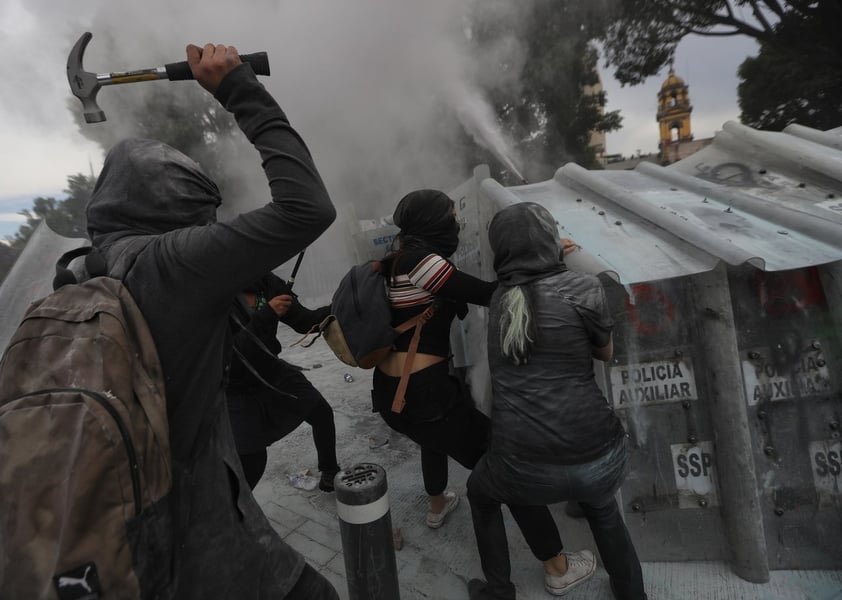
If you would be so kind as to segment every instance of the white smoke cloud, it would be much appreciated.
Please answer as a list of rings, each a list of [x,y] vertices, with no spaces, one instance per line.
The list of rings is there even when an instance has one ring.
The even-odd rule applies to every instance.
[[[478,80],[486,84],[498,75],[493,64],[482,65],[467,57],[465,16],[473,7],[473,0],[433,0],[426,2],[373,0],[341,1],[253,0],[247,3],[150,0],[146,2],[88,0],[60,3],[44,0],[9,0],[0,11],[0,30],[16,61],[2,65],[5,84],[0,99],[3,109],[43,130],[65,129],[73,122],[64,104],[69,95],[63,67],[70,47],[84,30],[94,34],[85,56],[85,69],[98,72],[138,69],[183,59],[186,43],[220,42],[236,45],[241,52],[267,50],[274,75],[264,80],[306,139],[327,181],[340,181],[347,172],[362,180],[377,178],[383,206],[387,198],[421,185],[443,186],[461,181],[472,167],[458,163],[459,149],[452,146],[458,138],[453,107],[447,106],[447,92],[458,85],[470,90]],[[153,82],[132,85],[138,98],[171,85],[164,93],[176,93],[185,83]],[[107,111],[115,88],[103,88],[99,95],[100,105]],[[488,4],[495,10],[514,6],[513,1]],[[501,78],[501,85],[510,85],[516,73]]]
[[[337,203],[354,203],[357,214],[389,211],[404,193],[418,187],[450,187],[469,177],[472,166],[461,163],[459,110],[466,111],[466,98],[470,98],[478,114],[485,107],[474,83],[483,77],[486,84],[493,65],[480,65],[468,57],[464,20],[473,3],[469,0],[435,0],[419,3],[408,0],[304,1],[254,0],[248,3],[175,3],[153,0],[149,2],[90,2],[92,17],[89,29],[95,34],[85,58],[87,70],[129,70],[183,59],[185,43],[221,42],[236,45],[241,52],[268,51],[273,76],[262,79],[307,142]],[[109,88],[100,91],[100,104],[107,112]],[[156,92],[163,86],[190,85],[185,83],[153,82]],[[495,124],[486,122],[489,133]]]
[[[0,11],[0,31],[16,60],[0,64],[4,85],[0,91],[0,109],[23,120],[36,131],[78,136],[68,105],[79,111],[82,107],[70,96],[64,68],[70,48],[85,30],[94,34],[83,59],[85,70],[101,73],[153,67],[184,59],[186,44],[211,42],[235,45],[241,53],[267,51],[273,75],[262,78],[309,146],[342,218],[389,215],[401,196],[421,186],[448,190],[470,177],[474,165],[463,163],[465,132],[500,156],[507,153],[507,141],[493,131],[496,125],[478,85],[518,86],[521,50],[514,35],[504,39],[477,58],[468,53],[471,32],[467,16],[477,5],[514,19],[526,9],[522,3],[506,0],[476,4],[477,0],[354,0],[253,0],[242,2],[88,0],[60,3],[49,0],[8,0]],[[109,121],[87,127],[110,127],[121,136],[132,135],[133,123],[119,120],[121,102],[143,103],[150,94],[185,94],[185,87],[196,83],[159,81],[104,87],[97,98]],[[243,195],[260,204],[268,201],[268,192],[255,151],[226,150],[254,191]],[[510,69],[501,73],[498,60],[505,52]],[[339,222],[332,231],[337,234],[344,225]]]

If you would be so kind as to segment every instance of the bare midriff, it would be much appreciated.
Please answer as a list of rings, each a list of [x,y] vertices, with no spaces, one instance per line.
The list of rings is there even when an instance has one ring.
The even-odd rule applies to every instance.
[[[407,356],[407,352],[391,352],[385,360],[378,365],[378,369],[390,377],[400,377],[403,371],[405,361]],[[411,373],[414,373],[438,363],[446,360],[446,357],[431,354],[417,353],[414,358],[412,364]]]

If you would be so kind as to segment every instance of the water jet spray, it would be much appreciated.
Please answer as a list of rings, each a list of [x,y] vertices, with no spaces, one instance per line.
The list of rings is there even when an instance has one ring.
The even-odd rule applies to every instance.
[[[476,90],[472,90],[463,85],[451,90],[451,101],[457,117],[460,123],[468,134],[480,145],[488,150],[514,175],[524,184],[528,183],[521,173],[513,158],[515,154],[511,143],[497,125],[493,110],[488,101]]]

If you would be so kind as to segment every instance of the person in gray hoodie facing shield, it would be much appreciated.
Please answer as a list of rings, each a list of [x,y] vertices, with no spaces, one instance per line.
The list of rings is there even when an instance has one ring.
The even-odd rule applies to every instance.
[[[489,239],[499,284],[491,299],[487,339],[492,388],[491,430],[489,447],[468,478],[467,491],[485,581],[474,579],[468,583],[471,600],[513,600],[517,594],[510,578],[510,559],[500,503],[507,503],[534,556],[543,563],[545,589],[551,594],[560,596],[591,578],[597,562],[590,550],[566,553],[548,505],[565,501],[580,502],[617,599],[645,600],[641,566],[614,496],[625,475],[628,459],[627,438],[622,425],[596,383],[592,358],[606,361],[612,357],[612,319],[608,311],[604,291],[597,277],[567,270],[563,259],[562,244],[554,218],[543,206],[525,201],[497,212],[489,226]]]

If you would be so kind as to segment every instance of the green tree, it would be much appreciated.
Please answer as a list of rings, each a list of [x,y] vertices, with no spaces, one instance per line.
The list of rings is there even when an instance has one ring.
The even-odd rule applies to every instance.
[[[10,246],[0,242],[0,283],[4,280],[6,276],[11,269],[18,256],[19,252]]]
[[[738,91],[742,122],[758,129],[779,130],[794,122],[822,130],[842,126],[842,35],[831,39],[824,31],[831,22],[824,20],[834,15],[815,14],[799,21],[792,19],[782,20],[775,28],[780,39],[792,40],[787,44],[762,42],[757,57],[749,57],[740,65],[738,73],[741,80]],[[837,27],[842,24],[842,12],[837,18]],[[815,43],[803,44],[807,40],[815,40]]]
[[[743,35],[755,39],[760,45],[760,56],[746,60],[738,72],[742,80],[739,91],[743,122],[756,127],[777,128],[794,121],[820,129],[828,123],[842,124],[842,86],[839,81],[842,70],[842,37],[838,34],[842,20],[842,3],[838,0],[619,0],[612,22],[603,37],[606,61],[616,68],[615,76],[621,83],[634,85],[657,73],[667,64],[673,61],[677,45],[686,36],[692,34],[714,37]]]
[[[74,98],[68,98],[68,105],[83,136],[98,144],[106,151],[117,142],[127,137],[137,137],[159,140],[179,150],[197,161],[223,191],[233,175],[227,171],[224,154],[217,149],[222,144],[236,144],[240,141],[237,127],[233,118],[212,96],[195,84],[186,86],[164,81],[111,87],[106,91],[110,94],[106,123],[85,124],[78,100]],[[140,85],[155,86],[144,89],[138,89]]]
[[[216,181],[223,193],[227,183],[235,180],[235,174],[225,172],[224,153],[218,151],[219,144],[231,139],[236,125],[231,116],[208,94],[195,85],[181,88],[177,93],[162,87],[163,93],[157,93],[150,88],[144,93],[131,90],[130,86],[117,86],[107,91],[113,94],[105,123],[86,124],[78,100],[73,97],[68,98],[68,106],[82,134],[106,150],[119,140],[129,136],[159,139],[180,150],[201,164],[204,170]],[[67,237],[84,237],[86,232],[85,208],[95,185],[95,177],[78,174],[68,177],[67,197],[62,200],[50,197],[36,197],[31,208],[19,212],[27,219],[14,236],[6,238],[13,252],[20,253],[41,221],[45,220],[54,231]],[[4,278],[8,269],[0,271]]]
[[[76,175],[68,176],[68,186],[64,191],[68,196],[63,200],[57,200],[51,197],[38,197],[34,199],[32,208],[23,210],[18,213],[25,216],[27,220],[25,224],[21,225],[13,237],[7,238],[12,248],[18,251],[22,250],[40,222],[44,220],[56,233],[69,237],[84,237],[86,229],[85,212],[85,207],[92,193],[95,182],[94,176]]]
[[[573,161],[590,168],[597,166],[594,151],[590,146],[590,134],[595,131],[607,132],[621,128],[621,118],[618,111],[605,112],[606,98],[605,92],[586,93],[588,86],[594,86],[598,81],[597,67],[598,54],[591,40],[600,35],[606,25],[605,2],[598,0],[534,0],[517,35],[524,45],[523,68],[519,86],[495,91],[490,94],[503,127],[516,142],[518,152],[527,166],[524,174],[528,180],[548,178],[562,162]],[[496,19],[487,17],[475,24],[476,51],[481,53],[501,38],[512,35],[511,24],[505,14]],[[516,68],[513,56],[505,56],[499,67],[502,73]]]

